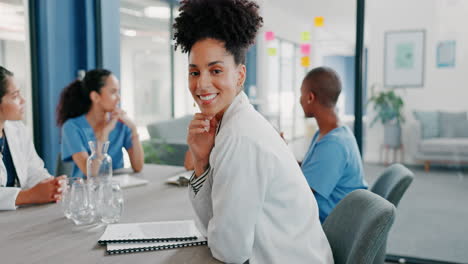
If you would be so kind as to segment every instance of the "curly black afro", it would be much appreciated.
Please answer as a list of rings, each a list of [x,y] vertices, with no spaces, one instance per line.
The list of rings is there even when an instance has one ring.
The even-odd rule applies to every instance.
[[[259,7],[255,2],[247,0],[183,0],[179,9],[180,15],[175,19],[174,30],[175,50],[179,45],[184,53],[190,52],[193,45],[198,41],[208,38],[212,38],[223,42],[227,51],[234,56],[235,64],[245,64],[246,52],[249,46],[255,42],[256,33],[263,23],[263,18],[258,14]]]

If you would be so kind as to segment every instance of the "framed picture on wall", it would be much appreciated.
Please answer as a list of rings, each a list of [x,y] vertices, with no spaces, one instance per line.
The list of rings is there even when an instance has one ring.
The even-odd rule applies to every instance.
[[[425,30],[408,30],[406,31],[391,31],[385,32],[384,65],[384,86],[392,88],[421,87],[424,86],[425,49]]]

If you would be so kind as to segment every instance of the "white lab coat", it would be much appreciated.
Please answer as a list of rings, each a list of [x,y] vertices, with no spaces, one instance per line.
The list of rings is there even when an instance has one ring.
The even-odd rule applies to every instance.
[[[7,180],[7,172],[3,160],[0,160],[0,210],[16,210],[16,205],[15,204],[17,196],[21,189],[27,189],[32,187],[41,181],[51,176],[44,167],[44,163],[35,150],[32,140],[24,124],[20,121],[6,121],[4,127],[4,131],[6,135],[10,151],[21,188],[11,187],[5,187]]]
[[[333,263],[331,248],[320,224],[316,201],[293,155],[274,128],[251,106],[245,93],[241,92],[225,112],[210,157],[210,169],[206,173],[205,181],[197,193],[189,186],[189,195],[198,218],[197,221],[201,230],[208,237],[208,245],[214,257],[226,263],[243,263],[249,259],[250,264],[263,263]]]

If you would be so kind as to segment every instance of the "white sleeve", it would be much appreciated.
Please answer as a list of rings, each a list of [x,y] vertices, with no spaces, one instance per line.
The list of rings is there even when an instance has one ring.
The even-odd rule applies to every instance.
[[[213,215],[208,224],[208,244],[214,257],[226,263],[243,263],[251,257],[254,242],[255,228],[259,221],[259,215],[262,210],[269,180],[274,166],[262,166],[268,159],[268,155],[260,152],[256,144],[249,139],[238,137],[229,137],[220,149],[223,153],[215,153],[212,166],[213,174],[213,181],[211,193]]]
[[[41,181],[48,178],[48,177],[52,177],[44,167],[44,163],[42,159],[38,155],[36,151],[31,137],[25,133],[24,134],[23,139],[25,142],[24,148],[25,154],[29,162],[27,170],[27,182],[21,185],[23,189],[30,188],[34,186]]]
[[[0,210],[14,210],[17,208],[16,203],[16,199],[21,189],[20,188],[10,187],[0,187]]]

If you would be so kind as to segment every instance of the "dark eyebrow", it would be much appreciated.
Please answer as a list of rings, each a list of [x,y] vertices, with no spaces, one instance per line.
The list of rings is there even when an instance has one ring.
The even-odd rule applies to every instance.
[[[211,66],[217,64],[224,64],[224,62],[222,61],[215,61],[208,63],[208,66]],[[189,64],[189,67],[194,68],[198,66],[195,64]]]
[[[217,64],[224,64],[224,62],[220,61],[213,61],[215,62],[211,62],[207,65],[210,66]]]

